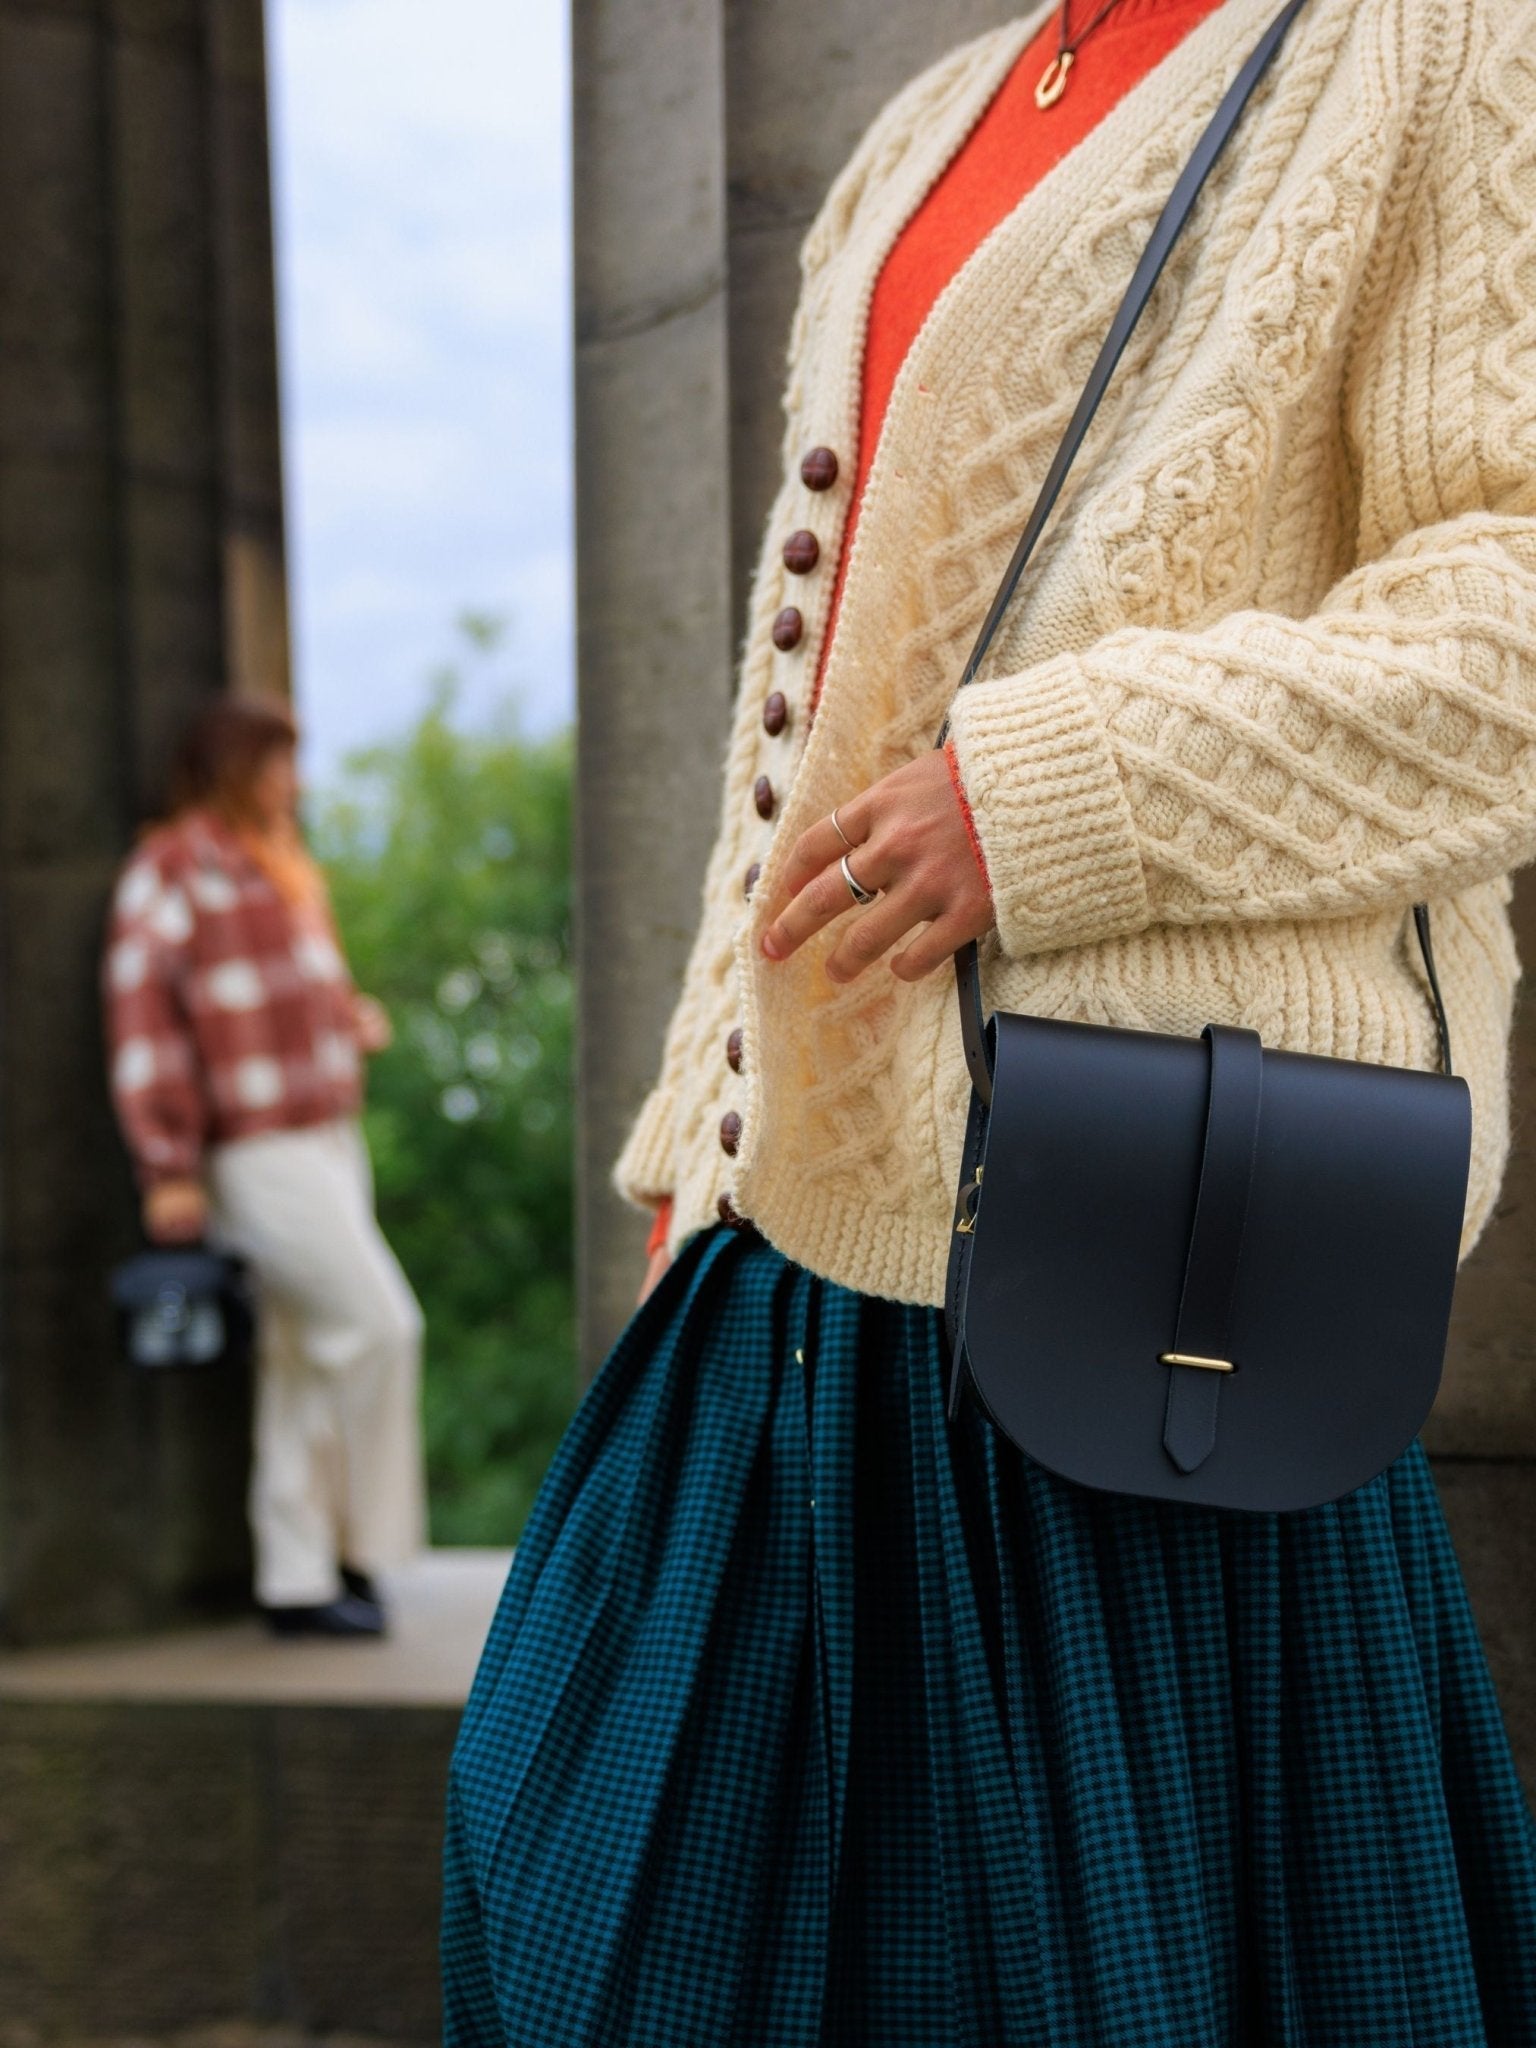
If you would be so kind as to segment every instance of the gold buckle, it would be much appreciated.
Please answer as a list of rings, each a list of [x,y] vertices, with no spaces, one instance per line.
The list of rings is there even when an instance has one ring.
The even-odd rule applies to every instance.
[[[1166,1352],[1158,1355],[1159,1362],[1167,1366],[1181,1366],[1230,1373],[1236,1370],[1234,1363],[1227,1360],[1193,1354]]]
[[[962,1235],[974,1234],[975,1224],[975,1214],[974,1197],[978,1195],[981,1187],[985,1167],[978,1166],[974,1179],[961,1192],[961,1201],[970,1200],[970,1204],[955,1225],[955,1234]]]

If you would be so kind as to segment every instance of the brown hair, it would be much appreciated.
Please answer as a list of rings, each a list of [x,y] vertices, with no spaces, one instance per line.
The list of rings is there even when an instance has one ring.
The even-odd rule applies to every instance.
[[[255,824],[251,790],[272,752],[297,745],[297,727],[287,707],[274,698],[225,697],[209,705],[196,716],[184,734],[174,756],[171,769],[169,813],[173,818],[195,809],[210,809],[232,826],[243,827]]]

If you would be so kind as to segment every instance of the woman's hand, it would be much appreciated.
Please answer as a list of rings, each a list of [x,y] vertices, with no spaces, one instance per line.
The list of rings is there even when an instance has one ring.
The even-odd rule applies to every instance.
[[[142,1203],[142,1222],[146,1236],[155,1244],[181,1244],[195,1242],[203,1236],[208,1218],[208,1198],[202,1182],[194,1177],[164,1180],[148,1189]]]
[[[845,855],[857,883],[881,897],[852,920],[826,961],[826,973],[835,982],[849,982],[919,926],[928,926],[891,960],[891,972],[913,982],[947,961],[960,946],[989,930],[995,922],[991,897],[973,845],[945,751],[937,749],[891,773],[837,810],[849,846],[829,817],[817,823],[798,840],[761,949],[770,960],[781,960],[854,904],[838,862]]]
[[[354,997],[354,1026],[359,1046],[364,1055],[374,1055],[387,1049],[393,1041],[393,1027],[388,1013],[381,1002],[370,996],[359,994]]]

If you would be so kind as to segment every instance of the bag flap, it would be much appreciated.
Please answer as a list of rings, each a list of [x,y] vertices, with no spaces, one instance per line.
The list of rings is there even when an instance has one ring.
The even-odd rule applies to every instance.
[[[964,1349],[978,1393],[998,1424],[1033,1457],[1060,1475],[1114,1491],[1267,1510],[1298,1508],[1341,1496],[1377,1473],[1410,1443],[1429,1412],[1439,1381],[1455,1277],[1470,1152],[1470,1099],[1464,1082],[1436,1074],[1265,1050],[1261,1104],[1232,1305],[1232,1372],[1222,1375],[1214,1448],[1195,1472],[1181,1472],[1162,1444],[1169,1371],[1159,1355],[1173,1351],[1205,1139],[1210,1059],[1205,1041],[999,1013],[994,1078],[963,1308]]]

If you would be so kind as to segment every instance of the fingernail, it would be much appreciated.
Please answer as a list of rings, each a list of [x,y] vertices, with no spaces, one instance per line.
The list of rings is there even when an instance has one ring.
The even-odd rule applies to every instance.
[[[779,947],[771,932],[764,934],[761,943],[762,952],[769,960],[777,960],[782,957]]]

